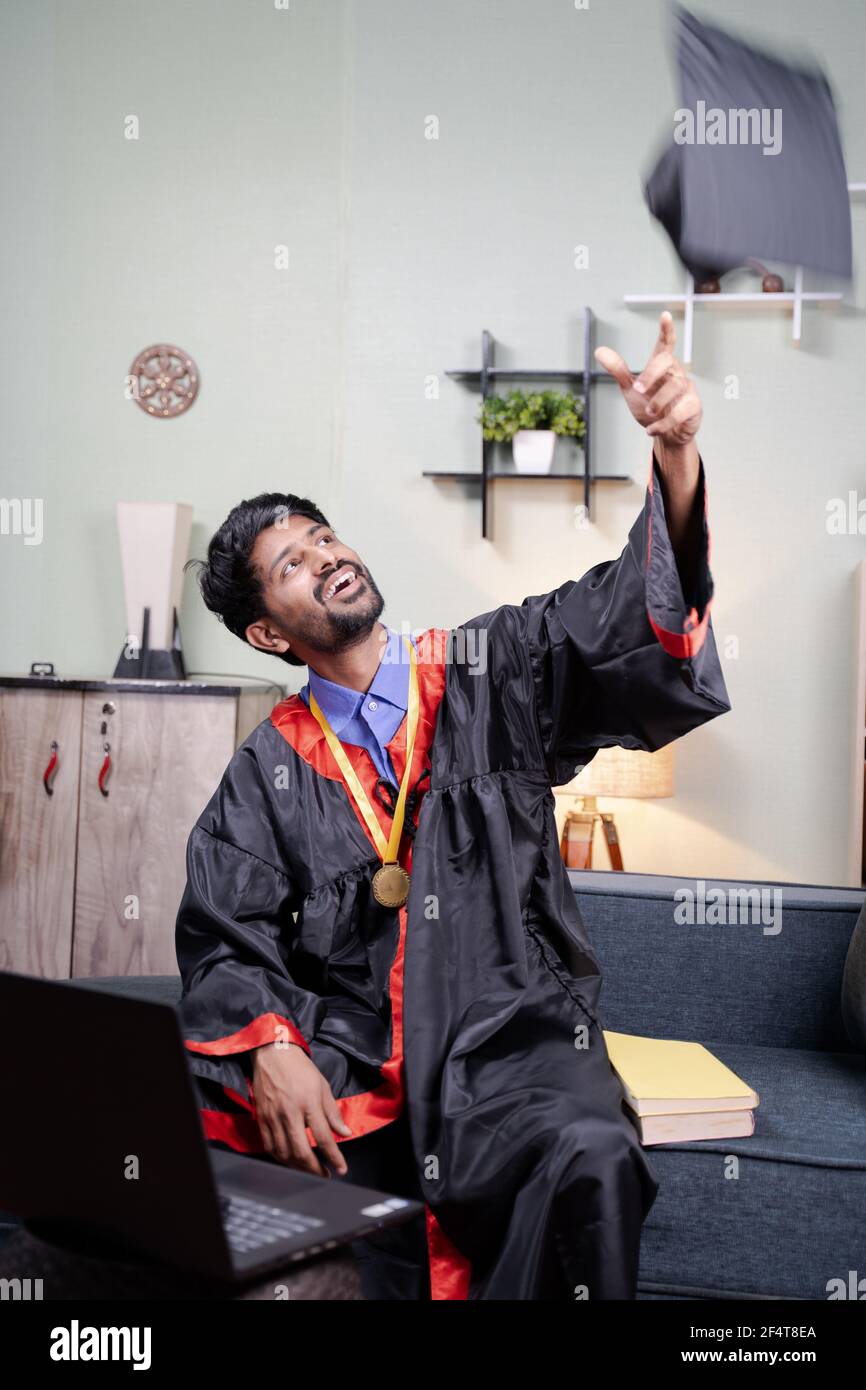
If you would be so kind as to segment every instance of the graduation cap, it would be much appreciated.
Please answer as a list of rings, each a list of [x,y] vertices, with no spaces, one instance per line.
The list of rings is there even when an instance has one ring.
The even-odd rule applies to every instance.
[[[760,258],[823,271],[850,279],[852,271],[850,198],[830,82],[818,67],[794,66],[746,44],[721,29],[699,21],[680,6],[675,7],[681,106],[676,113],[673,144],[667,147],[643,187],[649,209],[667,231],[683,264],[698,282]]]

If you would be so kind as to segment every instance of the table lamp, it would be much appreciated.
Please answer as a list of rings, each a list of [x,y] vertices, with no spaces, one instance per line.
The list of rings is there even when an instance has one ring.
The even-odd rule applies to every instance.
[[[567,867],[578,869],[591,868],[594,831],[597,824],[601,823],[607,845],[612,869],[622,871],[623,865],[620,843],[613,814],[597,809],[597,797],[661,798],[673,796],[673,742],[654,752],[613,747],[598,750],[592,759],[572,781],[555,790],[555,795],[572,798],[575,806],[567,812],[561,839],[561,853]]]
[[[183,579],[183,567],[188,551],[193,512],[191,505],[163,502],[133,502],[117,501],[117,521],[126,604],[127,629],[124,645],[113,674],[115,678],[182,680],[186,675],[181,646],[178,617]]]

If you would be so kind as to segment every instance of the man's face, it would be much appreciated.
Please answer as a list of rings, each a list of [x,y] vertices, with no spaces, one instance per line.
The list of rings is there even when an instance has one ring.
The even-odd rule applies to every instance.
[[[371,575],[355,551],[339,540],[331,529],[300,515],[284,517],[258,534],[251,557],[261,581],[266,612],[246,630],[248,639],[258,649],[280,653],[290,646],[293,653],[306,662],[315,652],[336,653],[369,634],[384,608],[384,601]]]

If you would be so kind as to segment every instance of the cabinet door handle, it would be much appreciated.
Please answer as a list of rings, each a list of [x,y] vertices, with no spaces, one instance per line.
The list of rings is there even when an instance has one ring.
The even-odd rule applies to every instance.
[[[42,779],[45,791],[48,796],[54,795],[52,783],[55,773],[58,761],[58,752],[59,746],[57,740],[51,740],[50,744],[51,756],[49,762],[44,771]]]
[[[103,761],[98,777],[98,784],[101,794],[106,797],[110,794],[104,784],[109,775],[111,768],[110,745],[107,741],[104,745],[104,751],[105,755]]]

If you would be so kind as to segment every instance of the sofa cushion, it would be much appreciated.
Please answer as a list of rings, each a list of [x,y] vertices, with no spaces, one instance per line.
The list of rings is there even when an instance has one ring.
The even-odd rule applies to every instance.
[[[712,1050],[759,1094],[755,1132],[750,1137],[648,1146],[644,1151],[661,1187],[643,1228],[640,1269],[640,1296],[828,1298],[828,1282],[837,1278],[847,1283],[850,1270],[866,1276],[863,1214],[866,1209],[866,1058],[860,1054],[723,1044]],[[739,1177],[728,1176],[732,1156],[738,1160]]]

